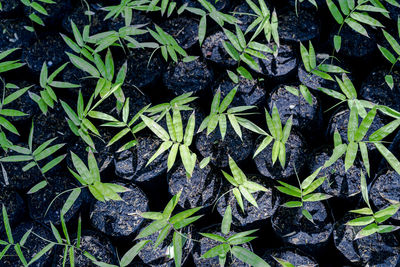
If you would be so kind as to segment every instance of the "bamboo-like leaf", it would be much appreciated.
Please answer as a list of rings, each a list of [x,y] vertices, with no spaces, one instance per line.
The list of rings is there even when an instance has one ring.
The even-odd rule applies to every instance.
[[[170,140],[170,136],[169,135],[158,123],[151,119],[143,115],[140,116],[140,117],[149,129],[161,139],[165,142],[169,141]]]

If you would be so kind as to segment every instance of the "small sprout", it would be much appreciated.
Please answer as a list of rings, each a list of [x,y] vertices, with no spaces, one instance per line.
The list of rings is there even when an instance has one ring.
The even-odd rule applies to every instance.
[[[237,165],[233,159],[229,155],[229,165],[233,176],[230,175],[222,170],[224,176],[234,187],[232,191],[242,211],[244,212],[244,206],[242,196],[250,203],[254,206],[258,208],[257,202],[251,194],[260,191],[267,191],[267,189],[261,185],[251,181],[249,181],[244,173]]]
[[[321,177],[316,179],[318,175],[322,168],[321,166],[313,173],[305,179],[300,183],[299,179],[299,188],[296,187],[281,181],[277,181],[282,185],[276,187],[279,191],[287,195],[297,198],[298,200],[294,201],[290,201],[283,204],[284,207],[291,208],[302,208],[302,213],[307,219],[313,223],[313,219],[311,214],[304,207],[304,202],[317,202],[325,200],[330,198],[332,196],[322,193],[313,193],[326,179],[326,177]]]

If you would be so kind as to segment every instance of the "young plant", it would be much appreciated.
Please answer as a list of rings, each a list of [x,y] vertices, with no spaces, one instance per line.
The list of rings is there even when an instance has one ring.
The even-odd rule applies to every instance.
[[[369,37],[367,32],[363,25],[368,25],[374,27],[384,27],[380,22],[372,17],[369,13],[379,13],[384,15],[389,12],[384,8],[373,5],[367,4],[374,1],[364,0],[360,0],[356,1],[352,0],[339,0],[340,11],[335,3],[331,0],[326,0],[327,5],[332,15],[336,21],[340,26],[338,31],[334,38],[334,46],[337,53],[341,47],[341,38],[340,34],[342,29],[345,24],[355,31],[367,37]]]
[[[10,249],[10,248],[14,248],[15,252],[17,255],[19,259],[24,266],[28,266],[28,263],[22,252],[21,247],[23,247],[32,231],[28,230],[22,237],[19,242],[15,242],[14,237],[13,237],[8,215],[5,207],[3,203],[2,208],[2,215],[3,223],[4,225],[7,238],[7,241],[3,240],[0,240],[0,245],[5,246],[0,253],[0,260],[3,258]]]
[[[180,192],[172,197],[172,198],[162,212],[145,212],[141,214],[142,217],[148,219],[153,220],[153,222],[141,231],[136,238],[136,240],[145,238],[158,232],[159,232],[158,236],[154,245],[154,249],[161,245],[171,231],[173,231],[173,240],[171,245],[173,248],[173,257],[175,262],[175,266],[181,266],[182,256],[182,250],[188,238],[183,234],[182,229],[187,226],[198,220],[203,215],[195,216],[191,216],[203,207],[199,207],[183,211],[173,216],[172,215],[182,193]]]
[[[54,108],[54,102],[58,102],[58,99],[52,87],[59,88],[77,88],[81,86],[67,82],[54,81],[54,78],[66,67],[68,63],[66,63],[60,67],[56,70],[49,76],[48,73],[47,63],[44,62],[41,69],[40,78],[40,85],[43,90],[40,92],[40,96],[32,92],[29,92],[29,97],[36,102],[43,113],[46,114],[49,107]]]
[[[295,8],[296,14],[298,17],[298,6],[306,0],[295,0]],[[316,0],[307,0],[310,4],[314,5],[317,10],[318,8],[318,4],[317,6]]]
[[[166,119],[168,130],[168,132],[152,119],[144,115],[140,115],[141,119],[150,130],[159,138],[163,141],[163,142],[153,156],[148,160],[147,165],[149,164],[164,152],[170,149],[168,160],[168,172],[174,164],[179,150],[182,162],[186,171],[187,177],[191,177],[196,163],[197,157],[189,148],[193,140],[195,125],[195,113],[193,112],[189,118],[185,131],[183,132],[182,120],[180,111],[177,105],[172,110],[173,114],[171,118],[170,112],[166,112]]]
[[[362,196],[364,201],[367,205],[367,207],[349,211],[353,213],[361,215],[367,215],[352,220],[346,223],[347,225],[354,226],[363,226],[363,229],[358,232],[355,239],[361,238],[377,233],[383,234],[384,233],[389,233],[397,230],[400,228],[399,226],[389,225],[382,224],[394,215],[398,211],[400,207],[400,203],[396,203],[376,212],[373,211],[369,202],[367,185],[365,177],[361,172],[361,188]]]
[[[392,89],[393,89],[394,85],[393,77],[391,73],[394,67],[400,60],[400,45],[393,36],[386,31],[382,29],[385,38],[390,45],[392,49],[396,54],[396,56],[386,48],[378,44],[378,47],[382,54],[392,65],[389,72],[385,77],[385,80],[388,86]],[[399,16],[397,24],[398,31],[398,35],[400,38],[400,18]]]
[[[327,58],[322,62],[317,65],[316,53],[312,44],[309,40],[309,49],[307,50],[305,46],[300,42],[300,52],[303,63],[305,69],[309,75],[313,74],[326,80],[335,81],[330,74],[336,74],[347,73],[349,72],[338,66],[324,62],[330,58]]]
[[[88,166],[74,153],[71,150],[71,157],[72,161],[77,173],[69,168],[70,173],[78,180],[83,187],[88,187],[89,190],[96,199],[103,202],[111,200],[120,201],[122,200],[118,193],[122,193],[130,190],[129,189],[119,185],[110,183],[102,183],[100,179],[100,173],[98,167],[97,162],[91,149],[89,149],[88,156]],[[75,192],[75,194],[79,196],[80,191],[73,190],[71,194]]]
[[[45,25],[43,21],[35,12],[37,12],[45,16],[48,16],[48,12],[46,10],[40,3],[52,4],[56,4],[57,3],[51,0],[36,0],[38,1],[32,0],[20,0],[22,3],[30,9],[29,20],[30,18],[31,22],[36,23],[42,26],[46,26]],[[31,26],[24,26],[26,30],[33,32],[35,31],[33,27]]]
[[[274,52],[271,48],[264,44],[259,43],[254,41],[246,42],[245,36],[239,26],[235,24],[236,31],[236,35],[227,29],[223,29],[225,34],[228,38],[229,42],[223,40],[223,45],[227,53],[240,65],[241,60],[242,61],[255,71],[259,72],[261,71],[260,67],[255,58],[262,59],[267,59],[265,54],[268,53],[273,54]],[[240,74],[246,78],[251,80],[253,79],[249,71],[242,67],[237,69],[239,74]]]
[[[346,101],[350,110],[353,106],[357,108],[357,112],[360,117],[364,118],[367,114],[366,109],[373,109],[374,104],[370,102],[365,100],[357,99],[357,92],[353,84],[346,74],[344,72],[341,79],[335,76],[335,79],[340,88],[341,92],[338,92],[335,90],[324,88],[317,88],[321,91],[329,96],[330,96],[341,101],[330,108],[331,109],[342,103]]]
[[[257,149],[253,157],[255,157],[262,151],[274,140],[272,151],[272,161],[274,165],[278,157],[282,168],[284,168],[286,163],[286,149],[285,145],[289,137],[291,131],[292,125],[292,116],[288,119],[284,127],[282,125],[277,107],[274,105],[272,112],[272,118],[266,109],[265,111],[266,121],[270,134],[263,134],[266,136],[261,143]]]
[[[154,31],[149,28],[147,28],[147,30],[151,35],[159,44],[155,44],[154,49],[155,47],[155,51],[159,49],[161,49],[161,53],[166,62],[167,60],[168,62],[168,57],[172,57],[171,58],[174,62],[178,62],[178,54],[182,56],[184,62],[188,62],[192,61],[197,58],[195,57],[189,57],[186,51],[181,47],[179,45],[176,40],[162,29],[159,26],[155,25],[155,27],[156,31]]]
[[[191,102],[197,98],[195,97],[191,97],[192,93],[190,92],[177,97],[172,100],[168,103],[159,104],[151,108],[149,104],[143,108],[136,113],[128,123],[129,109],[130,109],[129,102],[129,98],[126,100],[122,110],[122,121],[119,120],[105,113],[96,111],[92,111],[88,114],[90,117],[106,121],[108,121],[107,123],[100,125],[105,127],[124,128],[114,136],[109,142],[106,146],[110,146],[125,136],[130,132],[133,136],[134,139],[123,145],[116,152],[121,152],[130,148],[137,144],[136,138],[136,134],[147,126],[142,121],[137,123],[141,115],[147,113],[153,120],[159,121],[165,117],[167,113],[176,105],[179,110],[193,110],[187,104]]]
[[[200,132],[207,128],[207,136],[214,131],[218,125],[222,139],[223,140],[226,134],[227,126],[227,118],[228,118],[236,134],[242,139],[242,133],[240,127],[241,126],[254,132],[261,134],[265,134],[267,133],[250,121],[240,116],[254,114],[252,113],[245,113],[243,112],[255,108],[255,106],[242,106],[234,107],[227,109],[232,102],[237,91],[238,85],[229,92],[221,102],[221,94],[220,89],[218,89],[212,101],[210,114],[204,119],[199,128],[197,132]]]
[[[13,61],[8,61],[0,62],[0,73],[6,72],[11,70],[19,68],[25,65],[25,63],[21,63],[20,60],[11,60]],[[2,60],[20,48],[14,48],[1,52],[0,55],[0,61]]]
[[[205,38],[207,30],[207,19],[208,15],[211,19],[213,19],[222,29],[225,23],[227,23],[232,25],[240,22],[236,18],[231,15],[218,11],[211,3],[206,0],[197,0],[203,7],[206,11],[203,10],[203,9],[188,7],[184,5],[178,9],[178,14],[180,14],[186,10],[191,13],[197,15],[201,16],[199,23],[198,37],[200,46],[201,46]]]
[[[263,191],[265,192],[268,190],[264,187],[254,182],[248,180],[246,176],[243,171],[239,168],[233,159],[229,155],[229,164],[233,177],[229,174],[222,170],[224,177],[235,187],[231,190],[236,199],[238,204],[244,213],[245,212],[244,207],[243,201],[242,197],[244,197],[249,203],[258,208],[258,205],[252,194],[259,191]]]
[[[228,238],[226,238],[231,232],[232,212],[230,204],[226,210],[222,221],[221,228],[221,235],[214,234],[210,233],[199,233],[203,236],[218,242],[218,243],[222,243],[212,248],[203,254],[202,257],[206,259],[210,258],[219,257],[219,262],[221,267],[225,266],[227,257],[229,252],[231,256],[236,258],[241,261],[251,266],[264,267],[270,266],[264,260],[257,255],[251,251],[241,246],[239,246],[252,241],[257,237],[249,236],[258,230],[253,230],[237,233],[232,235]]]
[[[9,148],[14,151],[20,154],[18,155],[13,155],[0,158],[0,162],[29,162],[21,169],[25,172],[36,166],[38,168],[45,180],[34,186],[28,193],[29,194],[34,193],[41,189],[47,185],[47,179],[45,175],[51,169],[56,166],[64,159],[66,155],[61,155],[50,161],[42,167],[40,166],[39,162],[49,157],[55,153],[63,147],[65,143],[49,146],[58,138],[56,137],[48,140],[35,149],[33,149],[34,123],[32,122],[31,130],[30,131],[28,141],[28,148],[23,147],[15,145],[10,146]]]
[[[94,103],[96,92],[92,94],[85,108],[83,97],[80,90],[77,103],[77,110],[76,112],[65,102],[61,100],[61,104],[68,117],[67,120],[69,126],[72,132],[77,136],[81,137],[82,140],[92,148],[95,149],[94,143],[90,135],[90,131],[97,136],[101,136],[97,129],[94,125],[88,118],[89,117],[97,118],[95,117],[99,115],[93,110],[97,107],[105,100],[113,94],[122,89],[121,88],[121,84],[117,84],[103,95],[102,94],[98,101]]]
[[[298,180],[299,184],[299,188],[296,187],[281,181],[277,181],[282,185],[276,187],[279,191],[287,195],[297,198],[298,200],[294,201],[290,201],[283,204],[284,207],[291,208],[302,208],[302,212],[303,216],[313,223],[313,219],[311,214],[304,208],[304,202],[317,202],[325,200],[330,198],[331,196],[327,194],[321,193],[312,193],[325,181],[326,177],[321,177],[316,179],[322,167],[320,167],[313,173],[300,183],[300,180]]]
[[[250,0],[246,0],[247,3],[256,15],[257,18],[250,25],[245,32],[245,36],[256,27],[255,33],[251,36],[250,44],[262,31],[268,43],[273,39],[274,43],[279,47],[280,45],[278,29],[278,22],[277,15],[275,10],[271,13],[266,4],[264,0],[258,0],[260,8]]]
[[[18,131],[14,125],[4,117],[17,117],[29,115],[17,110],[13,109],[9,109],[5,106],[8,105],[20,97],[29,90],[31,86],[20,89],[14,84],[5,84],[3,88],[3,93],[2,98],[0,104],[0,145],[5,151],[13,144],[8,140],[4,130],[5,129],[17,135],[20,135]],[[5,94],[6,89],[19,89],[7,96]]]

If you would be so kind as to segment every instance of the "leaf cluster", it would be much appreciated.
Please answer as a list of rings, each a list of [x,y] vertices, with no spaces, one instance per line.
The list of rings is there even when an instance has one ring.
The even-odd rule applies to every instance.
[[[276,187],[279,191],[285,194],[299,199],[295,201],[290,201],[283,204],[284,207],[291,208],[295,208],[302,207],[302,213],[304,216],[306,218],[314,224],[312,216],[306,208],[304,208],[304,202],[317,202],[325,200],[330,198],[331,196],[327,194],[321,193],[313,193],[326,179],[326,177],[321,177],[316,179],[322,168],[320,167],[300,183],[299,180],[299,188],[296,187],[281,181],[277,181],[282,185]]]
[[[279,112],[275,104],[272,110],[271,116],[266,109],[265,111],[265,115],[268,129],[271,134],[265,134],[266,136],[262,141],[256,151],[253,157],[257,156],[260,152],[264,150],[273,140],[274,142],[272,152],[272,161],[274,165],[278,157],[282,168],[284,168],[286,163],[286,149],[285,145],[290,135],[291,130],[292,126],[292,116],[288,119],[284,127],[281,122]]]
[[[371,235],[375,233],[389,233],[398,230],[399,228],[398,226],[382,224],[394,215],[398,211],[400,207],[400,203],[396,203],[392,204],[385,208],[376,212],[373,211],[369,202],[367,185],[365,177],[361,172],[361,188],[362,196],[364,201],[367,205],[367,207],[349,211],[352,213],[366,216],[359,217],[348,222],[346,224],[350,226],[362,226],[363,228],[359,231],[355,237],[355,239],[362,238]]]
[[[240,245],[242,245],[251,241],[257,237],[249,236],[258,230],[251,230],[243,232],[233,234],[228,238],[226,238],[231,232],[232,212],[230,204],[226,209],[221,226],[221,235],[210,233],[199,233],[203,236],[218,242],[218,243],[222,243],[212,248],[203,254],[202,257],[206,259],[211,258],[218,257],[220,266],[225,266],[226,261],[228,252],[234,257],[241,261],[245,262],[251,266],[270,266],[264,260],[257,255],[251,251]]]
[[[242,211],[244,212],[243,196],[249,203],[258,208],[258,204],[252,194],[259,191],[263,191],[266,192],[267,190],[265,187],[257,183],[248,180],[246,176],[243,171],[239,168],[233,159],[229,155],[229,164],[232,176],[224,171],[222,170],[224,177],[235,187],[231,190],[236,199]]]
[[[174,210],[179,201],[181,192],[172,197],[162,212],[145,212],[141,214],[142,217],[147,219],[154,220],[146,228],[142,229],[136,238],[136,240],[145,238],[159,232],[156,240],[154,243],[153,248],[155,249],[161,245],[167,237],[170,232],[173,231],[173,239],[172,243],[175,266],[181,266],[182,256],[182,250],[188,238],[182,233],[183,228],[198,220],[202,215],[192,216],[203,207],[198,207],[183,211],[172,216]]]

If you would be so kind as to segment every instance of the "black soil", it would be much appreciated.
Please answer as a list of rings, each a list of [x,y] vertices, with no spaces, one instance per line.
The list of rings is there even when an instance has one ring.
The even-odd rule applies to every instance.
[[[193,60],[195,61],[185,62],[181,61],[176,64],[172,63],[169,66],[163,76],[163,81],[166,86],[168,90],[172,91],[176,96],[186,93],[190,92],[197,93],[202,91],[206,89],[210,84],[213,78],[213,72],[208,68],[206,63],[199,59]]]
[[[170,171],[167,180],[168,180],[169,192],[171,195],[175,195],[182,190],[181,196],[179,200],[178,205],[185,209],[195,208],[200,206],[205,207],[212,205],[220,193],[221,187],[221,181],[220,174],[213,171],[211,167],[207,166],[202,169],[197,163],[191,177],[189,179],[186,175],[186,171],[183,166],[183,164],[179,164]]]
[[[133,235],[139,228],[142,224],[144,220],[140,215],[143,212],[148,212],[148,199],[141,189],[134,185],[128,185],[119,184],[126,187],[131,191],[120,194],[122,201],[106,201],[108,202],[95,201],[92,205],[90,213],[91,222],[94,228],[102,232],[107,235],[114,237],[127,237]]]

